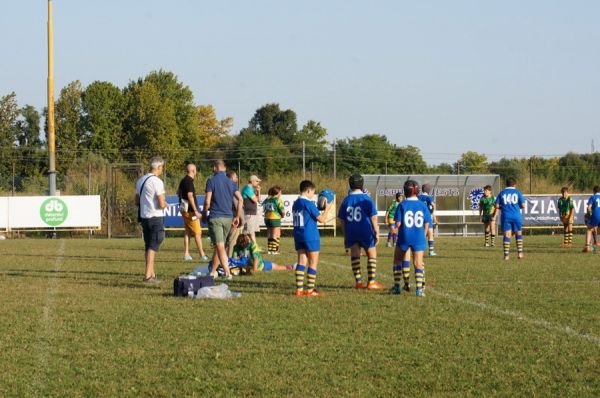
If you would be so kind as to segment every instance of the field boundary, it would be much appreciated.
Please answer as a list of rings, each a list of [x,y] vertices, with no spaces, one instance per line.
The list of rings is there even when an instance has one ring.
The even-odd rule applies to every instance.
[[[572,328],[573,327],[553,323],[543,319],[530,318],[516,311],[501,308],[497,306],[468,299],[452,293],[443,292],[436,288],[428,287],[427,293],[459,303],[466,304],[479,309],[485,312],[500,316],[511,318],[535,326],[540,326],[547,330],[588,341],[600,347],[600,337],[593,334],[583,333]],[[350,267],[327,261],[322,261],[322,263],[332,265],[338,268],[347,269],[350,273]],[[380,275],[380,278],[390,280],[391,278],[387,275]]]

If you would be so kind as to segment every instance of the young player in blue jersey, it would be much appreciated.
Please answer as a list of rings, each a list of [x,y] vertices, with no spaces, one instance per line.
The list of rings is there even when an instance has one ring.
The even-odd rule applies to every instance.
[[[323,223],[327,214],[332,206],[332,202],[327,203],[326,207],[321,214],[313,201],[315,194],[315,186],[310,180],[305,180],[300,183],[300,196],[294,203],[292,207],[293,216],[294,236],[295,248],[297,252],[297,264],[295,272],[296,282],[295,296],[319,296],[320,294],[315,288],[315,283],[316,279],[320,248],[320,236],[317,227],[317,222]]]
[[[377,222],[377,212],[375,204],[369,195],[363,192],[364,180],[360,174],[353,174],[349,179],[350,193],[343,201],[339,209],[338,216],[345,238],[345,247],[351,249],[351,263],[352,269],[356,282],[356,288],[360,289],[364,287],[361,272],[361,249],[364,249],[368,258],[367,268],[368,274],[368,278],[367,289],[376,290],[383,289],[382,285],[376,281],[377,257],[376,246],[379,241],[379,228]]]
[[[432,221],[429,225],[429,227],[425,232],[428,240],[429,256],[436,256],[437,254],[434,249],[434,230],[435,210],[436,206],[434,197],[431,196],[432,189],[431,185],[426,183],[422,185],[422,193],[418,195],[418,199],[424,203],[425,203],[430,213]]]
[[[524,208],[525,200],[521,192],[516,189],[516,179],[509,177],[506,181],[506,188],[497,195],[496,202],[496,208],[501,211],[501,225],[504,235],[503,239],[504,259],[509,261],[510,247],[510,243],[512,234],[514,231],[516,242],[518,259],[522,259],[524,255],[523,250],[522,219],[521,209]]]
[[[417,297],[424,297],[424,267],[423,256],[427,246],[425,234],[432,222],[431,214],[426,204],[419,200],[417,196],[419,192],[419,184],[415,181],[409,180],[405,182],[403,189],[406,199],[399,204],[394,218],[399,232],[394,258],[393,272],[394,276],[394,286],[391,290],[392,294],[400,294],[402,290],[410,291],[410,269],[411,251],[415,270],[416,292]],[[401,289],[400,285],[403,279],[405,285]]]
[[[588,252],[595,251],[592,249],[593,239],[593,234],[594,232],[600,224],[600,186],[596,185],[593,189],[593,195],[588,199],[587,206],[587,210],[588,218],[587,222],[586,241],[583,252]]]

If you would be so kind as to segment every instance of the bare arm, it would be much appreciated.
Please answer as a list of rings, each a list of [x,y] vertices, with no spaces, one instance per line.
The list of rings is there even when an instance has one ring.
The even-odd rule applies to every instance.
[[[327,215],[333,204],[332,202],[330,203],[328,203],[326,207],[316,219],[319,223],[324,223],[326,220]]]
[[[161,209],[165,209],[167,206],[166,198],[164,193],[160,195],[157,195],[158,202]]]
[[[198,209],[196,207],[196,203],[194,199],[194,195],[193,192],[188,192],[187,195],[189,204],[192,208],[194,212],[194,213],[198,213]]]

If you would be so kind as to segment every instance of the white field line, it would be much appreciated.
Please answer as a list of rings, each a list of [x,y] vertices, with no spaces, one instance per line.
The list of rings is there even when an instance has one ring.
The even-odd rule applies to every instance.
[[[557,324],[541,319],[532,318],[524,315],[516,311],[504,309],[494,305],[480,302],[473,300],[467,299],[455,294],[443,292],[428,286],[427,292],[442,298],[462,304],[468,305],[497,316],[508,317],[534,326],[538,326],[550,331],[588,341],[600,347],[600,336],[580,332],[568,326]],[[320,261],[323,263],[347,270],[349,273],[351,270],[350,265],[343,265],[326,261]],[[381,275],[381,278],[392,279],[387,275]]]
[[[41,319],[41,325],[38,336],[38,354],[36,370],[33,379],[33,392],[41,395],[45,385],[49,368],[50,344],[49,340],[51,339],[53,332],[51,323],[52,323],[51,317],[55,306],[55,296],[58,291],[59,278],[52,276],[48,277],[48,285],[45,296],[43,311]],[[62,239],[60,243],[55,261],[51,270],[59,272],[64,261],[65,245],[66,240]]]

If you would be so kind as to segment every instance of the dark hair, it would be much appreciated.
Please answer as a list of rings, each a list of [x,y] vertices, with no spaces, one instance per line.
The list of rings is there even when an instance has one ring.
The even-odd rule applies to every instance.
[[[299,188],[301,193],[306,192],[310,189],[311,189],[315,190],[316,186],[315,185],[312,181],[308,180],[303,180],[300,184]]]
[[[509,187],[513,187],[515,186],[517,182],[515,178],[514,177],[510,177],[506,179],[506,186]]]
[[[569,188],[565,186],[566,187],[562,187],[561,189],[561,193],[563,193],[568,192]]]
[[[411,180],[407,180],[404,184],[403,189],[405,197],[409,198],[410,197],[415,196],[419,194],[419,185],[417,181]]]
[[[268,196],[274,196],[278,195],[281,191],[281,187],[277,185],[272,187],[271,187],[268,192]]]
[[[492,187],[491,185],[487,185],[482,189],[492,191]]]
[[[595,193],[599,193],[600,191],[600,186],[596,185],[593,188],[593,192]]]
[[[351,190],[359,189],[362,190],[364,186],[364,180],[363,178],[360,174],[356,173],[349,177],[349,185]]]
[[[230,170],[226,172],[226,175],[230,180],[233,175],[237,175],[237,172],[232,170]]]
[[[241,247],[246,247],[251,241],[251,239],[249,235],[244,233],[239,235],[236,241],[236,244]]]
[[[395,199],[398,200],[402,197],[402,193],[401,192],[397,192],[395,196]]]
[[[431,193],[431,184],[427,183],[426,183],[421,186],[421,191],[426,193],[429,194]]]

